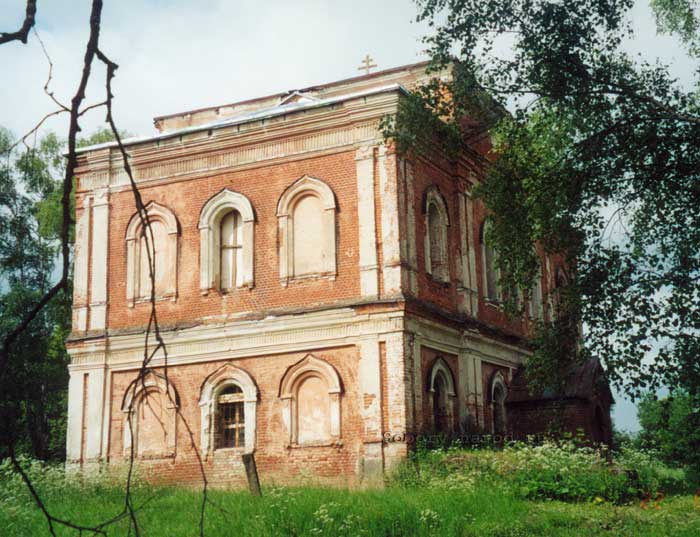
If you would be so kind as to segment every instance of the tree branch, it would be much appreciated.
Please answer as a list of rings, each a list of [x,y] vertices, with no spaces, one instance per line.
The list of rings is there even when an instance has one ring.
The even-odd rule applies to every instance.
[[[36,0],[27,0],[25,18],[22,25],[18,31],[14,32],[6,32],[0,33],[0,45],[13,41],[18,40],[25,44],[27,43],[28,33],[35,23],[36,7]]]

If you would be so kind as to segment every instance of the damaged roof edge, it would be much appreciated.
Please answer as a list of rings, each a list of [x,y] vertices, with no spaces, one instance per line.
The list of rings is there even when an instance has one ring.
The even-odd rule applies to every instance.
[[[301,93],[318,90],[349,83],[361,82],[375,78],[422,67],[430,64],[430,60],[423,60],[423,61],[382,70],[369,74],[351,77],[331,82],[317,84],[305,87],[248,99],[227,104],[200,108],[176,113],[166,114],[154,117],[154,122],[165,119],[173,118],[187,114],[193,114],[226,107],[251,103],[277,97],[284,97],[296,92]]]
[[[324,99],[309,103],[298,103],[274,107],[219,121],[180,129],[151,136],[135,137],[123,140],[122,144],[126,146],[166,139],[201,131],[221,128],[300,111],[327,106],[352,99],[383,93],[398,91],[407,95],[410,93],[403,85],[399,84],[388,85],[357,92]],[[76,149],[76,155],[92,151],[114,147],[118,147],[117,141],[112,141],[83,147]]]

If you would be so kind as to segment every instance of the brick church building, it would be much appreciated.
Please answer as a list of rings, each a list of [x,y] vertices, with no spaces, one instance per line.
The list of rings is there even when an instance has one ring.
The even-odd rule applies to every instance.
[[[307,476],[321,482],[361,483],[380,477],[407,454],[410,445],[400,439],[406,433],[483,431],[503,434],[512,429],[508,401],[510,383],[528,355],[526,340],[534,319],[551,316],[551,296],[558,268],[556,260],[541,256],[541,276],[534,284],[527,316],[508,320],[499,303],[501,294],[482,203],[471,198],[473,188],[484,174],[489,146],[485,139],[469,148],[456,161],[439,154],[401,155],[383,140],[379,120],[396,111],[400,98],[427,77],[423,63],[256,99],[155,118],[158,135],[125,141],[133,172],[147,210],[156,254],[155,285],[158,316],[167,350],[167,382],[162,351],[153,359],[154,370],[133,390],[128,390],[142,363],[151,289],[144,233],[118,149],[113,142],[81,149],[77,174],[73,328],[68,344],[70,355],[67,464],[86,468],[125,461],[133,453],[140,466],[166,480],[195,483],[199,478],[198,450],[210,480],[223,485],[245,479],[240,455],[254,452],[261,479],[280,481]],[[584,427],[597,418],[609,420],[609,402],[590,406],[581,405]]]

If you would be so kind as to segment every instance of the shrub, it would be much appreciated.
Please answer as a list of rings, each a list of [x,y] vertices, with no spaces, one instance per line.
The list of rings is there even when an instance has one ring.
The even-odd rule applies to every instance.
[[[515,443],[498,450],[487,449],[469,450],[461,448],[452,448],[433,450],[418,450],[395,474],[393,482],[400,486],[452,489],[471,489],[480,484],[487,483],[493,487],[501,487],[522,498],[533,499],[553,499],[567,501],[603,501],[621,503],[642,497],[655,496],[662,491],[666,492],[683,490],[684,476],[682,471],[669,468],[654,458],[652,454],[627,447],[614,455],[605,450],[580,445],[572,441],[546,441],[540,444]]]

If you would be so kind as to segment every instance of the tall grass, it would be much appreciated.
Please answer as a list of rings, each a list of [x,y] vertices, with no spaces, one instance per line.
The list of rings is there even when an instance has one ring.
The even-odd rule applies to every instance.
[[[666,498],[658,508],[642,509],[637,502],[619,507],[607,501],[570,503],[527,500],[517,489],[515,476],[535,454],[524,450],[517,453],[490,451],[470,452],[447,450],[421,453],[400,468],[383,490],[348,490],[307,487],[293,488],[266,487],[262,498],[253,497],[243,491],[213,490],[206,511],[205,531],[208,537],[251,536],[354,536],[358,535],[385,536],[588,536],[605,535],[690,537],[700,535],[700,509],[696,509],[691,495]],[[94,524],[119,512],[123,504],[123,482],[120,474],[81,479],[65,477],[61,468],[24,460],[25,465],[53,514],[85,524]],[[134,492],[142,536],[188,537],[197,536],[201,495],[197,490],[172,487],[155,487],[138,480]],[[7,463],[0,463],[0,535],[10,537],[48,535],[47,527],[20,480]],[[108,528],[109,537],[127,536],[128,527],[125,520]],[[78,535],[62,528],[58,535]]]

